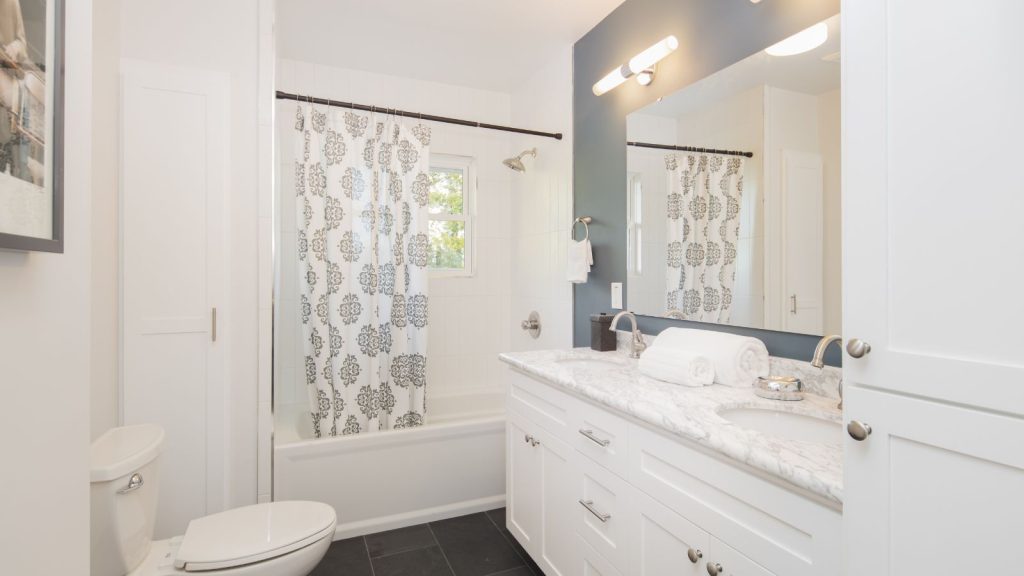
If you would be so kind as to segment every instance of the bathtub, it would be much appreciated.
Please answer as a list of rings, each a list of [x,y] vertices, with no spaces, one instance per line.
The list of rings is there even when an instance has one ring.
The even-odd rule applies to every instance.
[[[502,507],[505,502],[505,430],[504,397],[500,392],[433,398],[428,398],[427,424],[418,428],[352,436],[314,439],[307,405],[282,406],[275,408],[273,500],[312,500],[332,504],[337,514],[336,540]]]

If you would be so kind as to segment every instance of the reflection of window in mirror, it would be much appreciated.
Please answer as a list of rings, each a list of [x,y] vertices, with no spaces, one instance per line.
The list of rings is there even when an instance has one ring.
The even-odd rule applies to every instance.
[[[643,187],[641,173],[629,173],[628,178],[627,192],[628,200],[628,269],[636,276],[642,275],[643,269]]]

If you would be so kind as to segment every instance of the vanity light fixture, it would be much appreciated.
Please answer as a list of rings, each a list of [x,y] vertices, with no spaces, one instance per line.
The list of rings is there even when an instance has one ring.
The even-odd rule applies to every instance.
[[[773,56],[789,56],[803,53],[814,49],[823,44],[828,38],[828,26],[825,22],[821,22],[791,36],[765,49],[766,53]]]
[[[641,80],[638,76],[638,81],[643,85],[649,85],[653,79],[653,67],[661,60],[678,48],[678,39],[674,36],[668,36],[630,59],[628,63],[610,72],[603,78],[593,85],[593,93],[599,96],[617,87],[629,78],[639,74],[646,75],[646,80]]]

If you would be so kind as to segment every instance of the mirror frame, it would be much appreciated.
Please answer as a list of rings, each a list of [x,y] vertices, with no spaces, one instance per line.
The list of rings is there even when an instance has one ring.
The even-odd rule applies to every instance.
[[[663,96],[671,94],[735,63],[795,33],[840,12],[840,0],[776,0],[756,4],[738,0],[627,0],[574,45],[573,72],[573,160],[574,216],[592,216],[590,228],[595,263],[588,283],[574,285],[573,345],[585,347],[590,340],[590,315],[609,310],[612,281],[625,283],[627,275],[626,216],[622,201],[622,184],[626,178],[626,116]],[[654,335],[669,327],[677,326],[754,336],[764,341],[771,355],[808,361],[820,337],[767,330],[638,315],[640,331]],[[679,39],[679,48],[659,64],[656,82],[646,87],[630,81],[598,97],[591,92],[593,83],[658,39],[673,34]],[[828,365],[841,365],[841,352],[834,346],[826,357]]]

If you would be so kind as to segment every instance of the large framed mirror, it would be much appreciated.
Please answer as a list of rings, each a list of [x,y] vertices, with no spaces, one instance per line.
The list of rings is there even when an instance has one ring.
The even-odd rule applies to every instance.
[[[627,307],[638,314],[810,335],[841,333],[840,16],[836,15],[813,28],[819,36],[813,49],[771,47],[627,115],[627,173],[622,192],[627,214]]]

